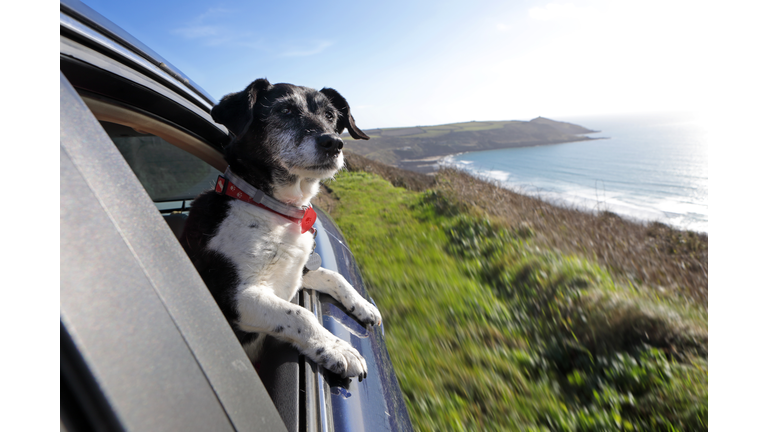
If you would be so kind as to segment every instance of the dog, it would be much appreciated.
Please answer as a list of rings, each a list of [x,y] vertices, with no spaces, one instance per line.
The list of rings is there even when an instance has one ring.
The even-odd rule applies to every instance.
[[[212,118],[227,127],[234,137],[225,149],[224,156],[229,166],[212,191],[205,192],[193,201],[181,238],[182,245],[228,321],[252,362],[258,362],[265,334],[293,344],[303,354],[325,368],[343,377],[358,377],[360,381],[367,376],[367,364],[357,350],[325,329],[311,312],[290,302],[299,289],[304,287],[331,295],[362,323],[369,327],[381,324],[381,315],[377,308],[366,300],[339,274],[307,262],[320,257],[314,253],[313,216],[310,200],[317,194],[321,179],[332,178],[344,164],[341,134],[345,128],[354,139],[370,139],[356,126],[347,101],[334,89],[324,88],[320,91],[290,84],[270,84],[267,79],[257,79],[242,91],[226,95],[211,111]]]

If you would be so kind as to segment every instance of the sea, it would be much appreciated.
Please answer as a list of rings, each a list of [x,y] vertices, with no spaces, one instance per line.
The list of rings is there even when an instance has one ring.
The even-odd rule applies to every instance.
[[[601,139],[560,144],[465,153],[444,158],[439,164],[457,167],[521,193],[539,197],[553,203],[595,212],[609,211],[640,222],[658,221],[681,229],[707,233],[709,216],[708,201],[708,146],[704,124],[696,115],[682,113],[644,114],[557,118],[552,119],[577,124],[596,132],[585,136]]]

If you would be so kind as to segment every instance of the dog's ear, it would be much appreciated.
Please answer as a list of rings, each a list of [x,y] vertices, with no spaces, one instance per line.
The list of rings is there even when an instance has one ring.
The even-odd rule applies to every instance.
[[[356,126],[354,119],[351,113],[349,105],[345,99],[335,90],[331,88],[324,88],[319,91],[329,98],[334,107],[342,113],[342,115],[337,124],[336,132],[340,134],[346,128],[350,134],[355,139],[361,139],[368,140],[369,138],[365,133]]]
[[[254,81],[245,90],[224,96],[218,104],[212,108],[211,115],[214,121],[224,125],[236,136],[240,136],[248,127],[253,119],[253,108],[260,93],[269,90],[271,85],[265,78]]]

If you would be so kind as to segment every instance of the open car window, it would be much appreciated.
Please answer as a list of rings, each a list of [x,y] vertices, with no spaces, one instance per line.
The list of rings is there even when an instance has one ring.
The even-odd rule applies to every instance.
[[[202,192],[215,186],[216,177],[223,172],[227,165],[223,155],[200,137],[158,117],[103,98],[96,98],[83,95],[83,100],[111,139],[159,210],[163,213],[188,210],[192,200]]]
[[[192,199],[204,191],[213,187],[217,177],[221,172],[204,161],[168,142],[158,136],[123,125],[104,121],[100,121],[102,126],[132,169],[146,191],[155,202],[188,200]]]

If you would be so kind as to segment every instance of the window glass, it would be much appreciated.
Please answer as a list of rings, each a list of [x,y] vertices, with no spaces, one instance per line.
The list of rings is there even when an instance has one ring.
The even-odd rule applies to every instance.
[[[195,198],[200,193],[213,187],[220,172],[202,160],[171,144],[157,136],[139,131],[127,126],[102,121],[101,124],[150,196],[155,201],[175,201]]]

